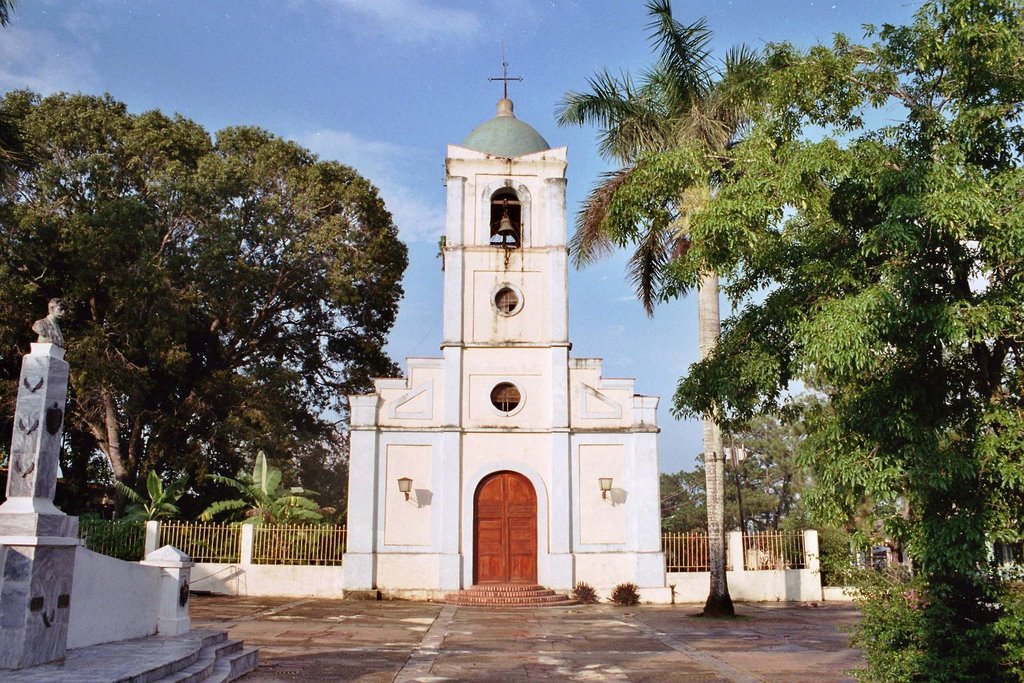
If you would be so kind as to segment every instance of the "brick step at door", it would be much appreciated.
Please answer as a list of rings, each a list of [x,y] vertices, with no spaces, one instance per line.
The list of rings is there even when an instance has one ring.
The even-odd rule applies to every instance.
[[[446,595],[445,602],[450,604],[479,607],[536,607],[565,606],[577,603],[567,596],[558,594],[554,591],[537,585],[475,585],[470,588]]]

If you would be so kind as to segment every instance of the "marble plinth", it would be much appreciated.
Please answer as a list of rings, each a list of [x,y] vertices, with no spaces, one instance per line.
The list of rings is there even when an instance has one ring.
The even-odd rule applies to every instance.
[[[18,669],[63,659],[66,651],[68,622],[74,562],[75,545],[38,545],[34,546],[2,545],[3,578],[0,584],[0,627],[4,635],[0,640],[0,669]]]

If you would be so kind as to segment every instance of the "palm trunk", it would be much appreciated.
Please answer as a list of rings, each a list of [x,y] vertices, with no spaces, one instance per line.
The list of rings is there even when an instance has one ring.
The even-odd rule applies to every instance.
[[[708,525],[710,583],[709,593],[703,612],[705,616],[731,616],[735,614],[727,583],[724,526],[724,456],[721,434],[713,415],[707,415],[704,419],[703,428],[706,486],[706,502]],[[700,357],[702,361],[709,356],[717,343],[720,330],[718,279],[716,273],[705,275],[698,291],[698,329]]]

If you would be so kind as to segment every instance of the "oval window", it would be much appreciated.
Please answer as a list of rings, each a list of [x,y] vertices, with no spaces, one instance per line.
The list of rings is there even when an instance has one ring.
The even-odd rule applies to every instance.
[[[514,384],[507,382],[503,382],[496,385],[491,391],[490,398],[492,404],[497,410],[507,413],[516,409],[519,405],[521,401],[521,394],[518,388]]]

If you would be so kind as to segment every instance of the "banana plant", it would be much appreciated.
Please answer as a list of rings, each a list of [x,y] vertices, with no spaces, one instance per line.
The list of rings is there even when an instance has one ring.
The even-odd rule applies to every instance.
[[[146,484],[148,500],[132,489],[119,481],[115,481],[115,486],[131,503],[126,509],[125,515],[121,518],[125,521],[148,521],[162,519],[171,519],[179,516],[181,512],[176,503],[184,493],[188,483],[188,475],[182,475],[166,487],[155,471],[150,471],[147,477]]]
[[[212,481],[231,487],[240,493],[241,497],[218,501],[212,504],[201,514],[200,519],[208,521],[221,514],[236,518],[233,524],[285,524],[301,522],[319,523],[323,518],[317,503],[308,496],[317,494],[301,487],[281,487],[282,473],[278,468],[270,466],[263,451],[258,451],[251,475],[243,473],[236,479],[215,474],[207,475]]]

